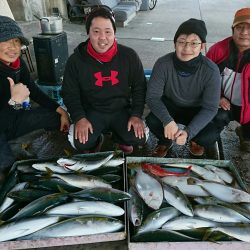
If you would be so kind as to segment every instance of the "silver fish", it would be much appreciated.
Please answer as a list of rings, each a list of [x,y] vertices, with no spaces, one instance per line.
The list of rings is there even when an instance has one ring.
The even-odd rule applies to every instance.
[[[162,228],[168,230],[184,230],[200,228],[209,227],[213,227],[218,225],[218,223],[213,221],[204,219],[199,217],[180,216],[171,220],[170,220],[163,225]]]
[[[201,187],[202,186],[188,184],[187,181],[190,177],[186,176],[167,176],[160,179],[166,184],[176,187],[184,194],[190,196],[196,196],[194,197],[201,196],[209,196],[210,194]],[[193,177],[191,177],[194,179],[197,179]]]
[[[155,210],[160,208],[161,205],[163,200],[163,190],[161,185],[156,179],[145,173],[140,169],[137,172],[135,179],[135,186],[137,191],[146,204],[150,207]]]
[[[164,196],[165,200],[171,205],[184,214],[188,215],[189,216],[193,216],[193,210],[191,204],[185,195],[182,193],[177,189],[164,184],[163,186]]]
[[[42,162],[44,163],[36,163],[32,164],[32,167],[37,170],[45,172],[47,172],[47,169],[49,169],[55,173],[69,173],[69,170],[66,169],[56,163],[46,162]]]
[[[146,217],[142,224],[139,228],[137,232],[138,233],[143,233],[149,231],[153,231],[159,229],[168,221],[173,218],[174,218],[180,214],[180,212],[176,209],[173,207],[165,207],[167,208],[162,208],[151,213]]]
[[[14,239],[31,234],[39,230],[58,222],[60,218],[61,217],[55,217],[44,216],[40,217],[37,217],[25,219],[13,222],[0,226],[0,241],[6,241]]]
[[[45,214],[54,215],[76,215],[74,216],[81,215],[85,215],[89,214],[107,216],[120,216],[124,214],[124,210],[120,207],[116,205],[107,202],[99,201],[82,201],[78,202],[72,202],[64,204],[58,206],[48,210]]]
[[[53,177],[57,177],[61,179],[71,185],[77,187],[84,189],[85,188],[101,187],[112,188],[112,186],[104,181],[104,180],[98,177],[90,175],[86,175],[80,174],[82,175],[70,174],[64,174],[66,175],[58,174],[52,174]]]
[[[197,216],[210,220],[218,222],[233,223],[243,222],[244,223],[250,223],[250,220],[238,212],[228,207],[226,207],[219,205],[196,205],[194,209],[194,214]]]
[[[124,163],[125,159],[123,158],[118,158],[114,159],[111,159],[104,164],[102,165],[104,166],[115,167],[120,165]]]
[[[188,179],[188,183],[193,184],[191,185],[195,184],[200,186],[213,196],[223,201],[231,203],[250,202],[250,195],[246,192],[239,189],[233,188],[229,186],[220,183],[209,181],[203,181],[196,179],[190,178]]]
[[[0,213],[2,213],[4,211],[14,203],[14,199],[7,197],[6,196],[3,202],[0,207]],[[23,183],[19,183],[14,186],[9,192],[9,193],[14,191],[18,191],[23,189],[27,186],[27,182],[21,182]]]
[[[233,179],[232,175],[227,171],[225,169],[221,168],[211,165],[205,165],[204,167],[209,170],[214,172],[217,176],[225,182],[230,184],[231,182],[232,184]]]
[[[114,154],[112,153],[103,159],[99,160],[83,159],[79,160],[67,158],[61,158],[57,160],[57,163],[61,166],[65,168],[70,170],[84,172],[94,170],[100,167],[106,163],[112,158]]]
[[[46,238],[57,237],[61,237],[78,236],[98,234],[105,233],[109,233],[118,231],[124,228],[124,223],[117,219],[111,217],[95,216],[81,216],[79,217],[71,218],[55,224],[51,226],[45,228],[35,233],[22,238],[23,239],[29,239],[29,240]]]

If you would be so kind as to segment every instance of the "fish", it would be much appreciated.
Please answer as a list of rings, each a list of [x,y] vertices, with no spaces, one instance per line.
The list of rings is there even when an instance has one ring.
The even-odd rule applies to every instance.
[[[23,219],[24,218],[42,214],[43,213],[49,209],[63,203],[67,202],[69,198],[68,194],[60,193],[53,193],[55,194],[50,194],[37,199],[33,201],[24,207],[14,216],[10,219],[10,221]]]
[[[119,166],[124,163],[125,159],[123,158],[114,158],[116,159],[111,159],[104,164],[103,165],[103,166],[108,167],[115,167]]]
[[[44,190],[26,189],[22,189],[24,190],[14,191],[10,191],[12,192],[8,193],[8,197],[9,197],[15,201],[18,202],[30,202],[39,198],[43,196],[48,195],[54,193],[54,191],[48,190]]]
[[[140,169],[138,169],[138,170],[135,177],[135,187],[137,191],[146,204],[150,207],[155,210],[159,209],[162,203],[163,199],[163,190],[161,184],[156,179],[149,175],[145,173]]]
[[[96,188],[91,188],[82,190],[74,193],[69,194],[69,196],[80,199],[87,200],[104,201],[113,203],[122,202],[130,199],[131,197],[131,195],[129,193],[112,188],[98,187],[94,187]]]
[[[39,230],[47,227],[55,223],[59,222],[60,218],[61,217],[42,216],[40,217],[36,217],[25,219],[19,221],[15,221],[10,223],[4,224],[0,227],[0,242],[11,240],[31,234]]]
[[[42,162],[44,163],[36,163],[32,164],[32,167],[37,170],[45,172],[49,171],[47,170],[49,169],[55,173],[69,173],[69,170],[64,168],[56,163],[46,162]]]
[[[250,225],[242,225],[240,226],[219,226],[212,228],[209,230],[210,232],[219,231],[232,237],[241,241],[248,242],[250,242]]]
[[[184,215],[172,219],[172,220],[167,221],[162,227],[163,229],[170,230],[184,230],[200,228],[209,227],[214,227],[218,225],[218,223],[210,220],[206,220],[206,219],[194,216],[195,217],[185,216]]]
[[[84,188],[101,187],[112,188],[112,185],[106,182],[102,179],[99,177],[94,176],[90,175],[78,174],[79,175],[73,174],[56,174],[52,173],[52,177],[56,177],[61,179],[67,183],[73,186],[78,187],[84,189]]]
[[[226,207],[219,205],[196,205],[194,208],[194,215],[213,221],[217,222],[228,223],[250,223],[250,219],[249,219],[240,213],[228,207]]]
[[[121,176],[120,175],[110,174],[104,174],[106,175],[101,175],[100,178],[102,178],[104,180],[108,183],[115,183],[121,180]]]
[[[204,165],[204,169],[205,168],[209,170],[214,172],[220,179],[229,184],[231,184],[233,182],[233,178],[231,174],[227,171],[225,169],[221,168],[211,165],[207,164],[209,165]]]
[[[203,181],[196,179],[190,178],[188,179],[188,183],[193,185],[195,184],[200,186],[213,196],[225,202],[232,203],[250,202],[250,194],[242,190],[234,188],[231,187],[220,183],[209,181]]]
[[[34,233],[21,238],[23,240],[33,240],[46,238],[63,237],[75,236],[94,235],[98,234],[115,232],[124,229],[124,223],[120,220],[115,218],[104,216],[96,216],[90,215],[88,216],[83,216],[71,218],[57,223],[53,225],[47,227]]]
[[[191,178],[187,176],[167,176],[162,178],[161,177],[162,182],[171,186],[176,187],[184,194],[188,196],[192,196],[196,197],[198,196],[202,196],[206,197],[211,195],[200,186],[198,185],[192,185],[187,183],[188,178]],[[193,177],[191,177],[194,179],[197,179]],[[199,179],[196,180],[199,181]]]
[[[200,166],[195,164],[185,163],[167,163],[166,165],[168,166],[184,168],[189,168],[191,165],[191,170],[195,173],[200,176],[204,179],[206,180],[210,180],[215,182],[224,183],[224,181],[218,177],[219,176],[212,171]]]
[[[168,221],[178,216],[180,213],[176,208],[172,207],[164,207],[166,208],[162,208],[151,213],[146,217],[142,224],[138,229],[136,233],[138,234],[147,232],[148,231],[153,231],[159,229]]]
[[[180,242],[197,241],[198,239],[191,237],[188,236],[178,232],[167,230],[161,229],[157,229],[159,230],[150,231],[132,236],[131,241],[136,242]],[[163,248],[161,249],[167,249],[167,247]]]
[[[134,189],[135,188],[131,187],[130,186],[129,193],[131,196],[131,198],[128,202],[128,216],[132,224],[137,227],[141,225],[143,219],[144,207],[144,203],[140,196],[138,194]]]
[[[92,214],[92,215],[113,216],[120,216],[124,214],[124,209],[116,205],[107,202],[101,201],[81,201],[79,202],[71,202],[57,206],[46,211],[46,214],[51,215],[73,215],[75,216]]]
[[[192,167],[193,166],[188,167],[186,171],[181,173],[176,172],[172,171],[165,170],[165,169],[160,167],[160,165],[147,163],[142,163],[141,166],[143,170],[156,176],[164,177],[165,176],[185,176],[189,175],[190,171]]]
[[[184,214],[189,216],[193,216],[193,211],[192,206],[190,202],[184,194],[177,189],[166,184],[164,184],[163,187],[164,197],[167,202],[178,210]]]
[[[110,154],[101,160],[85,159],[78,160],[71,158],[61,158],[57,160],[57,163],[61,166],[68,170],[78,171],[83,172],[89,171],[97,169],[109,161],[114,155],[113,153]]]
[[[1,213],[9,207],[14,203],[14,199],[13,199],[10,197],[6,196],[3,202],[0,207],[0,213]],[[28,184],[27,182],[21,182],[23,183],[18,183],[8,192],[11,192],[21,190],[25,188]]]

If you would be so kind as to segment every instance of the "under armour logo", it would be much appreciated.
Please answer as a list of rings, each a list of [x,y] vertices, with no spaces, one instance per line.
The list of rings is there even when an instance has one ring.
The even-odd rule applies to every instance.
[[[118,73],[117,71],[111,71],[111,75],[109,76],[104,76],[103,78],[102,73],[103,72],[98,72],[94,74],[95,78],[97,79],[95,83],[96,86],[100,86],[101,88],[103,86],[103,82],[106,81],[111,81],[112,85],[112,86],[117,84],[118,82],[119,84],[119,80],[115,77],[117,77]]]

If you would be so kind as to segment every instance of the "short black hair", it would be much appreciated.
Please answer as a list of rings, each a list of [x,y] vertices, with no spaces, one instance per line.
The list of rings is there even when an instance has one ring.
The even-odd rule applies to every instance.
[[[110,19],[111,22],[114,30],[114,32],[116,32],[116,28],[114,14],[113,12],[108,6],[104,5],[98,6],[93,8],[87,17],[85,25],[87,34],[89,34],[90,27],[93,19],[96,17],[102,17],[106,19]]]

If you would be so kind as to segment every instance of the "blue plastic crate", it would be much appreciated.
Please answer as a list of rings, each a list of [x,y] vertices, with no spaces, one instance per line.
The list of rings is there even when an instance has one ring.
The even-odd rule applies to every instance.
[[[37,86],[46,94],[52,99],[56,101],[59,105],[63,106],[63,100],[61,96],[61,93],[62,85],[49,86],[47,85],[41,85],[36,83]]]

